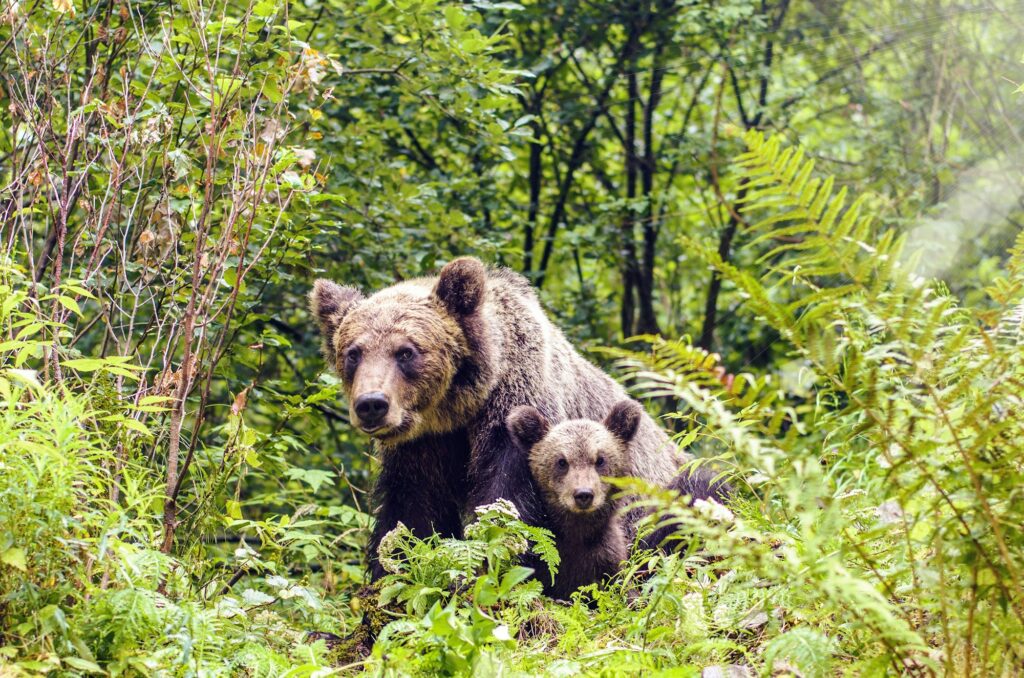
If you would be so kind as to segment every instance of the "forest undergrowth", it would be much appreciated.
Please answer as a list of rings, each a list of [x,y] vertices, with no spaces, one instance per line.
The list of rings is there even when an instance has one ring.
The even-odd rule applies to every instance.
[[[49,311],[58,306],[76,318],[93,295],[74,279],[46,289],[17,261],[4,262],[0,291],[0,675],[184,675],[319,676],[361,671],[382,675],[698,675],[710,667],[743,667],[759,675],[1018,675],[1024,663],[1024,472],[1018,443],[1024,433],[1024,239],[1019,237],[1004,269],[977,309],[958,300],[940,283],[917,276],[914,253],[904,251],[904,237],[874,220],[865,197],[853,199],[799,150],[752,130],[736,163],[745,196],[740,211],[745,236],[769,247],[751,267],[722,261],[713,242],[680,238],[741,295],[743,312],[776,332],[789,369],[727,373],[718,356],[682,340],[643,337],[642,348],[604,350],[636,397],[661,410],[680,443],[738,488],[728,507],[687,506],[670,493],[629,480],[660,520],[674,520],[687,537],[674,555],[637,552],[609,586],[582,591],[571,601],[549,601],[518,555],[531,548],[558,568],[550,534],[523,524],[505,502],[479,509],[463,540],[418,540],[399,527],[380,546],[388,575],[373,589],[364,588],[361,549],[371,520],[363,503],[342,501],[344,474],[306,466],[288,429],[264,430],[247,413],[247,402],[263,397],[259,388],[237,392],[214,444],[203,446],[180,511],[177,545],[166,549],[166,430],[173,425],[173,390],[125,390],[147,373],[131,356],[90,357],[75,350],[72,331]],[[312,416],[337,393],[329,375],[318,388],[295,399],[295,417]],[[362,634],[364,618],[380,632],[368,655],[328,638]]]

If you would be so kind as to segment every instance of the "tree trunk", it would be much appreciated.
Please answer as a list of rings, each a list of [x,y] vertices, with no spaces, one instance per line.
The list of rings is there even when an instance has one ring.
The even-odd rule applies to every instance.
[[[778,13],[773,17],[766,42],[762,63],[762,70],[759,80],[756,112],[748,118],[744,109],[742,91],[734,71],[730,68],[730,74],[740,116],[747,129],[762,128],[767,125],[766,106],[772,66],[774,62],[774,45],[775,35],[781,27],[790,5],[790,0],[781,0],[778,6]],[[705,306],[705,315],[700,339],[697,345],[706,350],[713,351],[715,343],[714,336],[717,324],[717,304],[721,289],[721,278],[717,272],[713,272],[710,278]],[[720,235],[718,253],[722,261],[728,261],[732,245],[739,223],[736,210],[746,195],[746,190],[742,188],[738,191],[734,207],[730,209],[730,220]],[[768,11],[767,0],[763,0],[761,8],[763,13],[767,15]]]
[[[623,293],[621,315],[623,337],[627,338],[634,335],[637,329],[634,294],[640,293],[639,266],[637,258],[635,235],[635,213],[632,207],[632,202],[637,196],[638,173],[636,147],[636,104],[638,99],[637,62],[636,54],[638,37],[635,30],[629,37],[630,45],[629,71],[627,75],[627,90],[628,97],[624,135],[624,157],[626,172],[626,194],[627,204],[622,220],[621,230],[623,278]]]
[[[721,276],[717,271],[713,271],[710,280],[706,300],[703,326],[698,346],[710,352],[714,347],[714,336],[717,320],[717,304],[721,289]],[[720,235],[718,251],[719,256],[723,261],[727,260],[738,225],[738,220],[732,215],[728,223]],[[741,190],[739,197],[741,200],[745,191]]]
[[[658,42],[651,65],[649,93],[644,109],[643,124],[643,139],[644,153],[643,160],[640,164],[642,191],[647,203],[644,213],[645,217],[642,225],[643,247],[637,283],[638,305],[639,315],[637,325],[637,332],[643,334],[661,334],[654,306],[654,277],[657,239],[660,226],[655,217],[654,202],[654,179],[657,169],[653,138],[654,115],[661,99],[661,86],[665,70],[661,67],[662,43]]]
[[[524,237],[523,272],[528,275],[532,273],[533,267],[533,255],[535,232],[539,211],[543,169],[542,162],[543,146],[540,141],[542,132],[540,122],[535,119],[531,125],[536,140],[532,142],[530,146],[528,175],[529,199],[527,222],[525,226]],[[531,111],[536,114],[539,108],[539,98]]]

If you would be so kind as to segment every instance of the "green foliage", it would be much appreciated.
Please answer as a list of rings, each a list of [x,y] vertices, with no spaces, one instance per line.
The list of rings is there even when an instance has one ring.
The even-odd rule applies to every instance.
[[[466,528],[465,540],[432,538],[424,541],[416,538],[401,524],[385,536],[380,546],[380,562],[390,574],[382,579],[378,604],[383,608],[396,601],[410,618],[401,618],[384,628],[375,647],[374,655],[386,664],[425,674],[493,673],[499,665],[508,664],[510,652],[517,646],[513,639],[539,603],[541,582],[529,580],[534,571],[519,564],[519,557],[532,549],[554,573],[559,556],[549,532],[520,523],[515,506],[503,499],[494,504],[476,509],[477,519]]]
[[[514,505],[504,499],[495,504],[478,508],[476,521],[467,527],[464,539],[418,539],[402,524],[383,538],[379,551],[380,563],[391,576],[383,580],[380,603],[384,607],[394,600],[402,602],[410,613],[421,614],[430,606],[444,598],[450,587],[459,587],[474,579],[473,598],[485,607],[494,604],[530,575],[529,569],[514,565],[527,550],[538,554],[554,575],[558,565],[558,553],[549,531],[520,523]]]
[[[147,444],[152,438],[146,425],[164,409],[147,402],[136,407],[110,398],[100,379],[134,373],[134,366],[119,360],[97,360],[96,369],[78,369],[93,381],[68,378],[59,386],[42,382],[38,372],[20,367],[25,351],[45,351],[51,344],[31,339],[39,302],[27,295],[24,273],[6,264],[2,271],[0,327],[5,335],[22,337],[6,341],[0,353],[0,601],[4,658],[15,675],[40,673],[134,675],[201,673],[235,676],[237,671],[296,664],[304,651],[315,664],[324,658],[302,645],[303,634],[287,618],[340,621],[324,603],[318,591],[288,577],[270,574],[252,579],[241,593],[221,589],[217,581],[193,588],[208,563],[169,557],[155,548],[160,539],[161,477],[147,465]],[[246,572],[254,552],[242,543],[230,565]],[[282,550],[291,549],[286,531],[275,545]],[[61,336],[64,327],[48,323]],[[266,610],[272,603],[280,612]]]
[[[988,327],[938,285],[914,274],[915,259],[900,256],[901,240],[890,230],[877,234],[861,211],[863,199],[845,206],[845,190],[833,196],[831,180],[819,181],[801,152],[752,132],[746,138],[750,151],[739,158],[747,191],[744,214],[760,217],[746,228],[760,241],[780,243],[764,256],[762,274],[756,275],[722,261],[714,250],[688,242],[746,297],[745,308],[778,331],[815,386],[809,395],[790,393],[752,405],[747,390],[737,390],[702,354],[656,346],[653,354],[627,354],[623,361],[645,393],[676,398],[687,415],[684,436],[739,470],[764,505],[757,528],[738,517],[732,534],[761,533],[748,543],[727,542],[711,547],[739,570],[754,571],[785,590],[787,610],[836,629],[828,642],[808,630],[784,641],[782,635],[765,649],[765,659],[786,655],[804,671],[823,672],[828,654],[857,656],[867,667],[877,660],[920,663],[947,670],[975,665],[997,672],[1019,661],[1022,606],[1019,566],[1024,547],[1018,490],[1022,473],[1013,450],[1022,423],[1019,417],[1020,341],[1019,250],[1015,250],[994,302],[1002,307]],[[754,546],[766,537],[780,542],[767,551]]]
[[[820,632],[802,626],[778,636],[768,643],[764,650],[764,662],[769,666],[784,662],[783,665],[794,668],[805,676],[827,676],[830,668],[832,649],[830,640]]]
[[[151,0],[0,0],[0,662],[0,675],[318,675],[358,669],[377,674],[699,675],[707,666],[747,665],[760,674],[871,675],[919,672],[1012,675],[1022,663],[1021,369],[1024,278],[1017,99],[1019,26],[999,3],[907,2],[452,2],[446,0],[155,2]],[[680,526],[679,554],[635,554],[618,579],[564,603],[545,600],[519,560],[527,546],[552,568],[558,559],[548,534],[521,524],[498,505],[479,514],[463,540],[417,540],[399,529],[386,544],[391,572],[381,591],[361,588],[374,459],[350,425],[337,380],[325,371],[303,296],[321,274],[367,289],[430,272],[460,253],[521,269],[538,285],[546,307],[576,343],[617,369],[689,451],[740,488],[731,506],[685,505],[676,494],[629,480],[620,483],[652,517]],[[347,656],[305,636],[311,630],[359,638],[364,613],[386,627],[372,655]],[[615,338],[643,334],[624,349]]]

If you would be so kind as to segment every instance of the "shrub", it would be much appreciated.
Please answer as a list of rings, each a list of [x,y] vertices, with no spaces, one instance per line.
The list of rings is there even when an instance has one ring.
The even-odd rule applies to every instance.
[[[720,534],[689,521],[725,559],[718,567],[756,574],[766,586],[762,608],[781,608],[780,635],[763,648],[765,662],[788,658],[804,671],[826,672],[828,657],[845,657],[861,670],[921,665],[929,670],[1004,673],[1024,660],[1024,601],[1020,565],[1024,557],[1024,504],[1019,500],[1023,467],[1016,451],[1021,430],[1022,316],[1024,309],[1024,235],[1010,253],[1007,275],[990,288],[990,308],[964,308],[942,285],[915,276],[915,258],[902,253],[902,238],[893,230],[876,230],[861,198],[847,205],[845,188],[835,193],[833,179],[817,179],[803,152],[751,131],[744,138],[750,150],[738,159],[747,192],[744,212],[753,242],[771,243],[758,276],[730,265],[702,242],[686,241],[744,295],[747,310],[776,330],[789,350],[800,386],[787,388],[769,376],[725,375],[713,357],[684,343],[656,341],[650,354],[618,354],[642,393],[677,400],[686,440],[725,463],[757,499],[755,505],[746,504],[729,531]]]
[[[636,552],[615,580],[563,602],[546,600],[520,560],[530,547],[551,567],[558,564],[549,533],[522,524],[505,502],[480,509],[464,540],[415,538],[400,526],[383,541],[380,555],[389,572],[377,590],[359,592],[358,551],[370,517],[354,509],[319,506],[286,482],[275,496],[283,510],[257,512],[243,499],[243,462],[262,473],[260,451],[272,449],[275,438],[243,422],[244,394],[224,421],[222,445],[205,448],[209,463],[186,510],[193,524],[231,532],[223,541],[188,534],[188,549],[164,553],[163,475],[158,473],[164,399],[122,398],[117,380],[133,380],[140,371],[124,357],[84,358],[63,346],[70,333],[43,310],[68,295],[42,289],[9,263],[0,268],[0,654],[20,673],[323,675],[336,663],[380,674],[616,674],[660,671],[693,676],[710,665],[744,664],[766,674],[783,671],[808,676],[954,672],[1013,675],[1024,656],[1022,463],[1019,454],[1024,312],[1024,237],[1019,239],[984,308],[967,308],[938,284],[919,278],[897,235],[873,226],[860,199],[849,204],[831,179],[819,180],[799,151],[752,132],[739,162],[746,190],[745,225],[753,240],[772,244],[757,274],[731,266],[702,240],[685,242],[743,294],[746,311],[777,332],[792,360],[776,372],[729,374],[714,355],[681,341],[650,338],[648,349],[612,353],[638,394],[668,404],[683,443],[739,488],[727,507],[698,502],[691,508],[670,492],[628,479],[621,484],[653,513],[647,524],[671,519],[684,535],[675,554]],[[376,619],[380,633],[372,655],[346,658],[307,638],[307,630],[351,634],[363,613]],[[268,453],[268,468],[314,493],[334,478],[317,469],[296,468]],[[313,561],[325,563],[320,574],[296,565]]]

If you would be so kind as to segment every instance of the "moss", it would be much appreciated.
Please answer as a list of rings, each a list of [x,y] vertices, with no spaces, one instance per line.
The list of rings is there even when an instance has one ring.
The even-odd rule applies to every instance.
[[[379,585],[375,583],[361,587],[356,593],[352,601],[353,608],[362,611],[363,615],[358,626],[344,638],[327,634],[320,634],[316,639],[324,639],[328,649],[327,660],[333,666],[337,667],[361,661],[370,655],[376,638],[385,626],[394,619],[394,615],[387,609],[382,609],[379,605]]]

